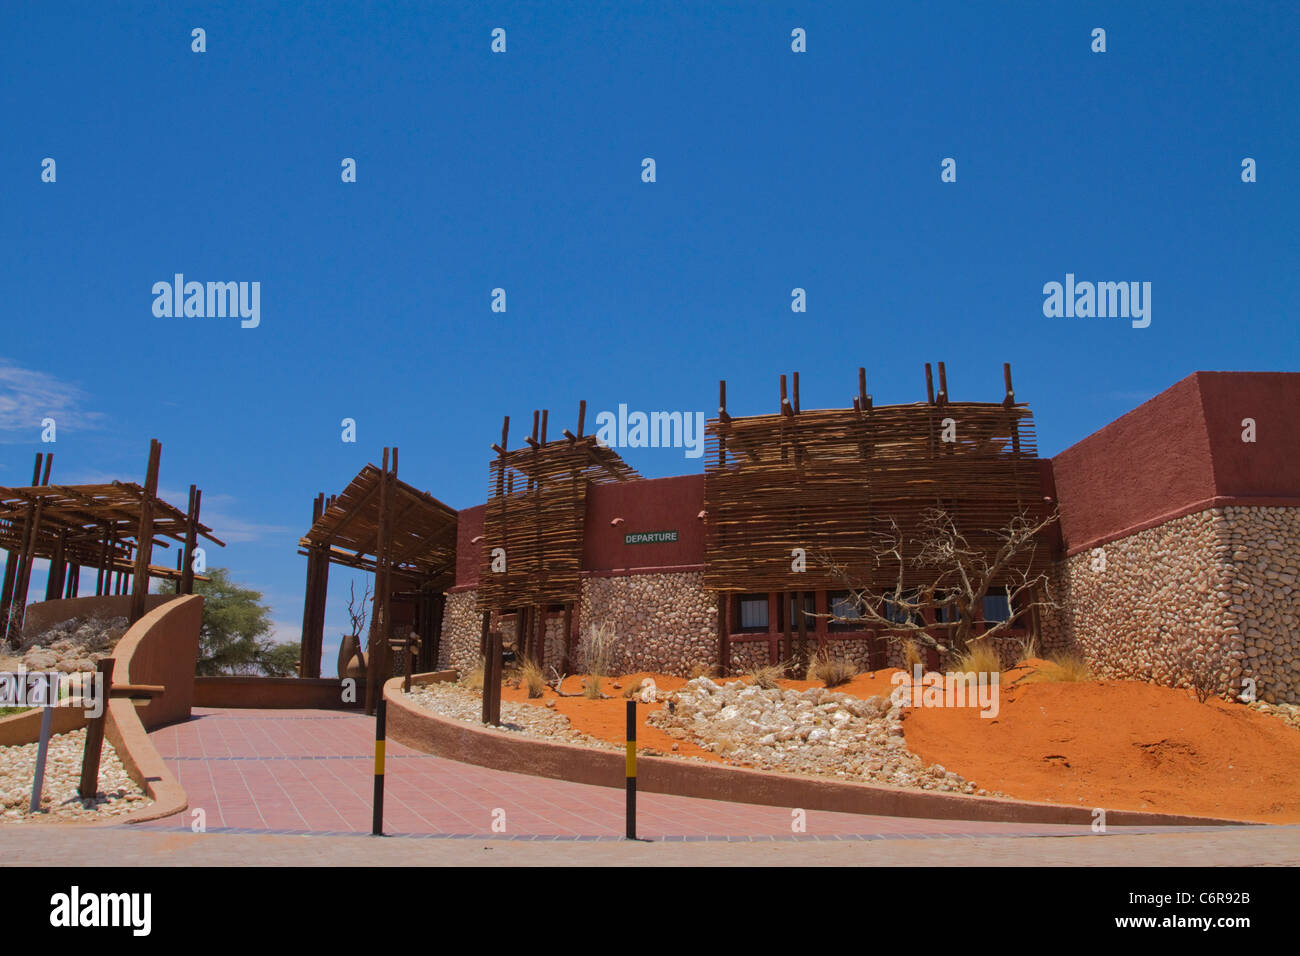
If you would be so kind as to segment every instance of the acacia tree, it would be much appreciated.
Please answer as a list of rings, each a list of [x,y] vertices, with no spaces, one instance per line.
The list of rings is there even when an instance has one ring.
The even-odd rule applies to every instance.
[[[1021,511],[992,535],[1000,542],[996,550],[974,546],[945,509],[933,507],[922,512],[916,531],[910,536],[901,531],[895,518],[888,519],[888,530],[872,532],[871,556],[874,570],[883,569],[892,575],[893,587],[862,587],[845,566],[824,560],[831,573],[847,587],[857,618],[841,614],[825,615],[834,621],[858,623],[884,630],[892,642],[910,638],[941,653],[963,653],[974,637],[978,609],[989,594],[1006,594],[1012,613],[1004,620],[990,623],[978,639],[991,638],[1010,628],[1017,615],[1036,607],[1054,607],[1047,573],[1031,571],[1039,533],[1059,518],[1056,512],[1038,521]],[[906,586],[906,580],[923,579],[922,586]],[[935,623],[925,623],[926,612],[930,612]]]
[[[194,592],[204,597],[196,673],[200,676],[264,674],[268,676],[292,676],[296,671],[298,648],[294,643],[276,643],[266,638],[272,629],[271,609],[261,604],[262,593],[233,582],[225,568],[208,568],[208,581],[195,581]]]

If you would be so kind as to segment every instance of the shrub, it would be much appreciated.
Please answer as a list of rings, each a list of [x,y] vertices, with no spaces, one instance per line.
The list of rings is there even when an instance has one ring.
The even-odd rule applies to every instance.
[[[603,697],[600,684],[601,679],[601,675],[595,674],[588,674],[584,682],[583,691],[583,696],[589,699],[599,699]]]

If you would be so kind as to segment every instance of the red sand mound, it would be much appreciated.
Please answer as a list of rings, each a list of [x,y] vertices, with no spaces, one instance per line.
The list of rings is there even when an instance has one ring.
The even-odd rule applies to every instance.
[[[1024,682],[1024,668],[1004,675],[997,718],[980,718],[977,708],[913,708],[904,720],[906,745],[926,762],[938,763],[985,788],[998,790],[1017,798],[1106,808],[1192,814],[1273,823],[1300,823],[1300,733],[1276,718],[1238,704],[1215,700],[1200,704],[1190,692],[1129,681]]]

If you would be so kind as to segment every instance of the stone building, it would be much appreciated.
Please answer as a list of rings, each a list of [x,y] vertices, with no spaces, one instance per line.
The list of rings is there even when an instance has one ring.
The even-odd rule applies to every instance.
[[[687,674],[699,666],[735,672],[750,664],[787,658],[791,630],[801,617],[808,640],[865,668],[899,663],[897,643],[876,629],[836,620],[844,594],[826,579],[788,579],[768,571],[767,543],[796,540],[785,535],[795,518],[779,509],[762,512],[775,533],[745,537],[744,494],[734,477],[748,467],[758,490],[821,472],[842,477],[816,486],[824,514],[842,514],[850,526],[866,486],[883,488],[882,474],[936,455],[965,453],[985,463],[949,473],[909,473],[908,482],[948,482],[937,498],[994,526],[1014,506],[1057,510],[1060,521],[1041,536],[1041,558],[1056,606],[1025,614],[994,597],[981,609],[989,621],[1015,616],[1014,638],[1034,637],[1045,652],[1077,649],[1100,675],[1184,685],[1208,674],[1221,694],[1252,688],[1263,700],[1300,702],[1300,375],[1296,373],[1197,372],[1051,459],[1038,459],[1032,445],[1032,420],[1010,391],[1001,403],[949,403],[944,383],[917,405],[873,407],[864,389],[851,410],[799,412],[797,390],[776,415],[731,419],[725,409],[709,424],[710,448],[704,474],[642,479],[605,447],[596,455],[583,432],[547,443],[544,423],[518,451],[498,450],[488,502],[457,513],[454,582],[441,590],[431,665],[472,665],[490,630],[558,670],[580,670],[583,644],[594,625],[614,629],[616,669]],[[935,447],[931,430],[947,419],[993,423],[965,431],[965,450]],[[903,508],[913,492],[909,484],[872,503],[881,512]],[[511,578],[493,572],[493,550],[507,539]],[[738,514],[730,547],[717,538],[723,513]],[[895,456],[879,471],[882,448],[895,441]],[[734,483],[724,501],[720,476]],[[578,476],[579,451],[591,468]]]

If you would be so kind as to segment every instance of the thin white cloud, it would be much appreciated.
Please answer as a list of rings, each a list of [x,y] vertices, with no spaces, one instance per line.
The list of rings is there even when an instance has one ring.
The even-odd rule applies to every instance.
[[[85,429],[98,427],[104,417],[101,413],[87,410],[84,406],[87,396],[81,388],[47,373],[18,366],[0,357],[0,433],[27,432],[33,440],[38,436],[43,418],[54,418],[57,428]]]

